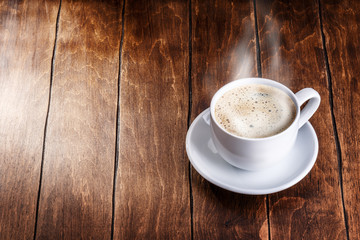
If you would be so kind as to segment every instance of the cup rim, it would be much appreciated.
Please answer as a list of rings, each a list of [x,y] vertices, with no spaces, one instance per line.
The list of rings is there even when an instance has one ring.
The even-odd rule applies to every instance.
[[[300,116],[300,107],[294,92],[291,91],[288,87],[281,83],[267,78],[252,77],[250,78],[242,78],[234,80],[226,84],[216,91],[211,100],[210,107],[210,115],[213,124],[214,122],[220,130],[221,130],[225,133],[237,139],[249,141],[260,141],[269,140],[281,136],[285,134],[297,124]],[[221,96],[232,88],[233,85],[238,86],[246,85],[247,84],[262,84],[278,88],[289,96],[292,100],[295,105],[296,110],[296,114],[295,118],[291,124],[284,130],[274,135],[266,137],[255,138],[245,137],[239,136],[227,131],[218,123],[214,117],[214,112],[216,101]]]

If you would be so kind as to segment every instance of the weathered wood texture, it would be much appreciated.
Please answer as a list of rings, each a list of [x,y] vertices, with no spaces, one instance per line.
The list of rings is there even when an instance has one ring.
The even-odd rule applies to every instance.
[[[192,72],[191,76],[192,82],[192,109],[191,116],[192,120],[210,105],[211,97],[221,86],[230,81],[240,77],[256,76],[255,26],[253,6],[252,1],[233,2],[221,1],[193,1],[191,10],[192,14]],[[204,179],[192,167],[193,211],[193,227],[194,239],[267,239],[268,233],[265,198],[264,196],[248,196],[236,194],[219,188],[211,184]]]
[[[360,87],[359,83],[360,69],[360,48],[359,50],[360,41],[359,37],[360,31],[359,25],[360,15],[360,3],[357,1],[338,1],[334,2],[322,1],[323,29],[326,41],[326,47],[328,55],[330,75],[332,83],[333,99],[334,106],[333,108],[341,149],[342,172],[345,209],[348,223],[349,239],[360,239],[360,168],[360,127]]]
[[[320,107],[316,113],[310,120],[319,138],[319,152],[317,162],[308,176],[295,186],[276,194],[271,194],[269,202],[271,239],[346,239],[346,235],[339,182],[338,162],[336,156],[336,147],[331,117],[331,109],[329,103],[329,94],[326,73],[324,54],[323,50],[317,1],[288,1],[257,1],[257,12],[259,28],[262,70],[263,77],[274,79],[283,83],[291,88],[295,92],[306,87],[312,87],[320,93],[322,100]]]
[[[188,3],[181,1],[156,1],[150,2],[144,1],[130,2],[125,3],[125,22],[122,54],[120,106],[119,166],[116,184],[115,239],[190,239],[191,228],[188,162],[185,151],[185,139],[187,127],[188,97]]]
[[[0,239],[29,239],[33,238],[35,223],[35,216],[40,175],[44,130],[49,94],[51,61],[55,35],[56,17],[58,2],[24,1],[20,3],[3,1],[0,4]]]
[[[56,25],[60,1],[0,1],[0,239],[33,239],[35,234],[37,239],[267,239],[272,239],[360,239],[360,200],[359,125],[360,113],[359,64],[359,44],[360,4],[355,1],[222,1],[218,0],[168,1],[65,1],[61,2],[58,29]],[[260,75],[256,67],[261,66],[262,76],[282,82],[296,92],[305,87],[312,87],[320,93],[322,102],[318,111],[310,120],[317,133],[320,147],[317,162],[307,177],[291,188],[268,196],[247,196],[226,191],[207,182],[190,166],[185,150],[185,140],[190,109],[190,122],[209,106],[212,95],[224,84],[237,78]],[[255,20],[258,26],[260,59],[257,59]],[[55,45],[54,63],[52,58]]]
[[[115,147],[116,112],[118,89],[119,55],[119,49],[121,33],[121,4],[108,2],[100,4],[96,1],[79,1],[75,2],[63,1],[61,7],[55,59],[54,73],[45,148],[43,176],[38,218],[37,235],[38,239],[110,239],[111,231],[113,182]]]

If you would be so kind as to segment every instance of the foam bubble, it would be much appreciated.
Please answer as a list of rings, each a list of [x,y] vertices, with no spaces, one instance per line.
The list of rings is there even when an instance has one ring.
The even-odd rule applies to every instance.
[[[215,105],[215,117],[217,122],[224,127],[227,131],[239,136],[251,138],[258,138],[271,136],[281,132],[291,125],[295,118],[296,114],[296,109],[294,103],[288,95],[282,91],[274,87],[261,84],[248,84],[232,89],[219,98]]]

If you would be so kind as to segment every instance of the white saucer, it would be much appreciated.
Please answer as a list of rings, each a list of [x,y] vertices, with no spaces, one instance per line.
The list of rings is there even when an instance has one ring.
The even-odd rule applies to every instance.
[[[244,194],[255,195],[274,193],[293,186],[306,176],[312,168],[316,160],[318,152],[318,139],[312,126],[308,121],[299,131],[298,136],[294,147],[284,160],[271,168],[259,171],[248,171],[236,168],[229,164],[224,160],[213,150],[213,146],[210,134],[210,128],[204,120],[203,115],[210,109],[206,109],[194,120],[189,129],[186,138],[186,150],[191,163],[198,173],[210,182],[222,188],[235,192]]]

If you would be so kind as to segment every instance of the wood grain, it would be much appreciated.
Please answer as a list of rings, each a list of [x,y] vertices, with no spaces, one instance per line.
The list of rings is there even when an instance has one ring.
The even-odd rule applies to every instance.
[[[63,1],[61,7],[58,35],[55,58],[55,64],[45,150],[42,187],[40,199],[37,232],[38,239],[109,239],[111,235],[112,204],[116,123],[116,112],[118,87],[119,57],[119,46],[121,34],[121,5],[115,2],[98,3],[97,1]]]
[[[265,2],[257,1],[258,19],[263,77],[274,79],[283,83],[288,86],[295,92],[306,87],[312,87],[320,93],[322,100],[320,107],[310,121],[314,127],[319,139],[319,152],[316,164],[309,174],[301,182],[287,190],[271,195],[269,200],[270,212],[270,231],[272,239],[346,239],[346,235],[339,182],[338,163],[336,156],[336,147],[331,117],[331,110],[329,102],[329,94],[326,75],[324,52],[322,45],[319,16],[317,1],[308,2],[300,1],[269,1]]]
[[[8,3],[4,0],[0,5],[0,239],[32,239],[34,234],[37,197],[39,185],[45,119],[48,103],[51,59],[55,36],[56,15],[58,6],[58,2],[26,1]]]
[[[212,95],[224,84],[241,77],[257,76],[256,63],[255,38],[254,13],[252,1],[231,2],[223,1],[193,1],[192,6],[192,96],[192,107],[191,118],[193,119],[204,110],[209,107]],[[265,196],[246,196],[226,191],[211,184],[203,178],[192,168],[193,209],[194,239],[268,239],[268,231]]]
[[[360,30],[359,26],[360,12],[360,5],[358,1],[351,2],[347,1],[339,1],[333,2],[321,1],[322,5],[323,29],[326,41],[326,47],[328,55],[330,77],[332,82],[333,100],[333,108],[341,150],[341,154],[344,201],[349,233],[349,239],[360,239],[360,191],[360,165],[359,161],[360,157],[360,113],[359,109],[360,101],[360,90],[359,81],[360,71],[359,66],[360,62],[359,58],[360,52],[359,47],[360,41],[359,36]]]
[[[124,35],[122,55],[120,106],[119,168],[116,184],[116,201],[114,239],[191,239],[189,178],[188,173],[188,161],[185,155],[185,140],[187,125],[188,99],[188,26],[187,3],[182,1],[139,1],[126,3],[125,10]]]
[[[360,4],[355,1],[306,1],[264,0],[228,1],[213,0],[111,1],[36,1],[0,1],[0,239],[55,239],[269,239],[360,239],[360,187],[359,138],[360,134],[359,43]],[[185,140],[188,123],[209,106],[212,95],[224,84],[238,78],[258,75],[282,82],[295,92],[305,87],[312,87],[320,93],[322,100],[319,110],[310,120],[318,136],[320,148],[316,164],[309,174],[300,182],[287,190],[266,196],[247,196],[226,191],[209,183],[192,168],[186,155]],[[260,48],[256,49],[255,21],[257,23]],[[59,23],[56,18],[60,7]],[[261,56],[257,59],[257,49]]]

